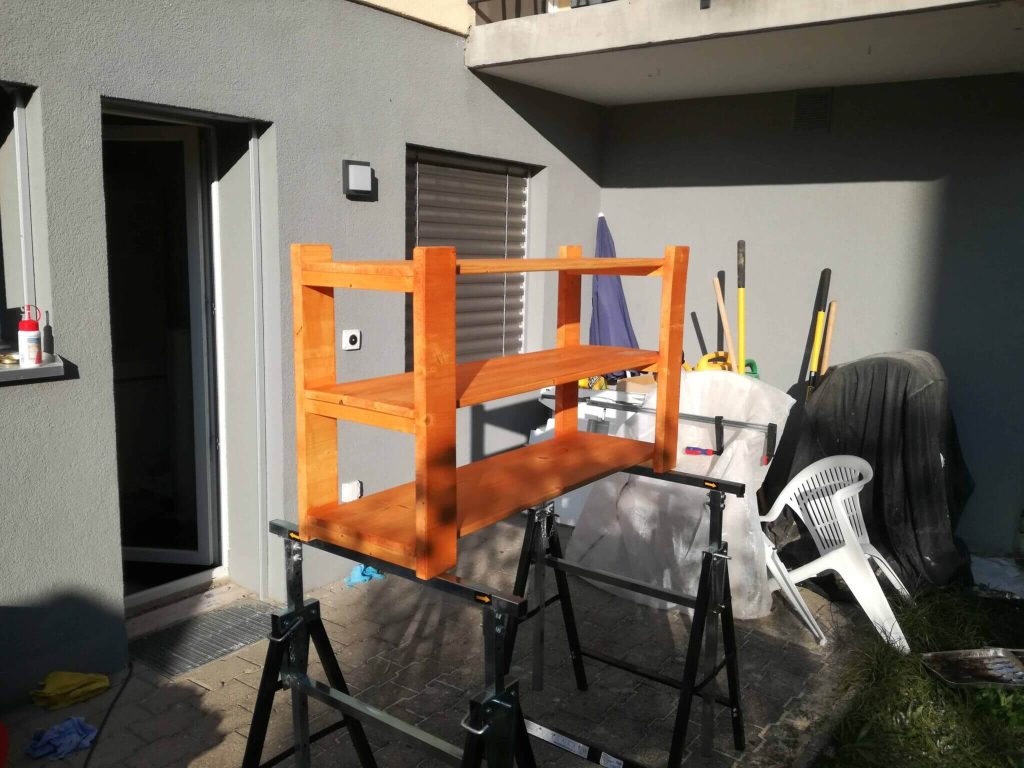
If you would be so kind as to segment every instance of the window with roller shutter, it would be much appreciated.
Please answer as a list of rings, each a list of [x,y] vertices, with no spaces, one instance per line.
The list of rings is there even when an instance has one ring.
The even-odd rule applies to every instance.
[[[524,258],[526,254],[527,198],[531,169],[525,166],[421,149],[409,149],[407,166],[407,256],[411,258],[413,248],[419,246],[448,245],[455,247],[459,259],[486,258]],[[457,286],[456,319],[457,330],[456,345],[458,362],[466,362],[522,352],[524,317],[524,276],[518,272],[504,275],[459,276]],[[406,366],[411,369],[412,352],[411,301],[409,296],[406,314]]]

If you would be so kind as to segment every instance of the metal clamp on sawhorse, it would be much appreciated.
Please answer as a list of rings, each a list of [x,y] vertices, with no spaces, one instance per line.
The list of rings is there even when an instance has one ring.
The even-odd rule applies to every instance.
[[[556,595],[544,599],[544,567],[534,568],[534,607],[524,618],[538,617],[534,630],[534,689],[543,685],[544,608],[559,601],[578,689],[587,690],[587,680],[582,658],[590,658],[677,689],[679,696],[667,768],[678,768],[682,762],[693,696],[700,696],[703,701],[701,737],[703,755],[710,755],[713,747],[714,706],[718,704],[729,708],[735,749],[744,750],[745,740],[738,674],[738,658],[728,573],[728,547],[721,537],[726,493],[742,497],[746,490],[744,484],[678,472],[656,474],[644,466],[625,470],[633,474],[708,489],[709,541],[701,561],[701,569],[696,596],[687,595],[563,559],[552,504],[532,509],[520,557],[513,594],[525,596],[531,564],[542,564],[554,570],[557,583]],[[580,645],[567,579],[567,573],[694,609],[682,676],[677,679]],[[527,721],[528,733],[594,763],[635,768],[640,764],[564,731]],[[727,695],[719,694],[716,678],[724,668],[727,678]],[[718,659],[719,627],[724,654]],[[510,641],[505,660],[510,664],[512,650]],[[515,628],[510,639],[515,641]]]
[[[506,651],[510,630],[527,612],[526,600],[474,585],[448,574],[424,581],[417,578],[414,571],[321,541],[300,542],[296,525],[276,519],[270,523],[270,531],[285,540],[287,608],[274,614],[271,635],[243,761],[243,768],[259,768],[275,692],[285,688],[291,691],[294,745],[262,764],[263,768],[277,764],[293,754],[298,768],[310,767],[310,743],[340,728],[348,728],[362,768],[376,768],[376,763],[363,729],[364,723],[379,726],[434,758],[460,768],[478,768],[486,758],[488,768],[537,768],[520,705],[517,683],[507,681]],[[462,749],[354,697],[349,692],[322,621],[317,600],[303,600],[302,557],[306,545],[363,563],[466,601],[482,609],[485,658],[485,690],[470,702],[470,712],[462,722],[466,735]],[[313,734],[309,732],[308,701],[311,697],[341,712],[341,720]],[[327,683],[310,679],[307,674],[310,639],[314,645],[327,677]]]

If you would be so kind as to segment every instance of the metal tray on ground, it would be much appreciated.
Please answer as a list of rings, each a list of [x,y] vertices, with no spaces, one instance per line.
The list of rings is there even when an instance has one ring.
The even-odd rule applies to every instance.
[[[921,655],[922,660],[927,668],[946,684],[955,687],[1000,687],[1024,689],[1024,649],[984,648],[979,649],[926,653]]]

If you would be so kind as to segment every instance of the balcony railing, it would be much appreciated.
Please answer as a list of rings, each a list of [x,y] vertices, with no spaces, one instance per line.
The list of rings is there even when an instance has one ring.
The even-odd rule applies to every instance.
[[[478,24],[542,14],[566,11],[616,1],[614,0],[466,0],[476,13]]]

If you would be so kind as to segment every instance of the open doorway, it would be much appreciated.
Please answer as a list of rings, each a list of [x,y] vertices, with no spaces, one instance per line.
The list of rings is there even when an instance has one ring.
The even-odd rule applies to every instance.
[[[210,235],[207,194],[207,142],[202,128],[115,114],[103,114],[103,151],[117,455],[125,592],[127,598],[206,571],[219,564],[219,533],[216,485],[216,436]]]

